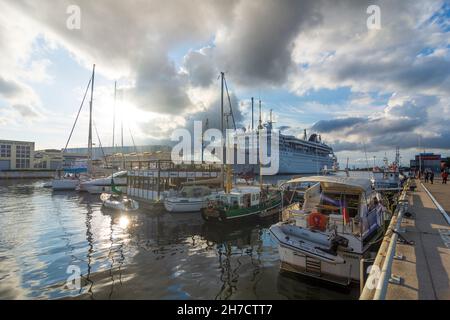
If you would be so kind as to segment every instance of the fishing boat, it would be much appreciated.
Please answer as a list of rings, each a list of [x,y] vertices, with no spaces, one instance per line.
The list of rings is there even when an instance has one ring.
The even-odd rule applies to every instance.
[[[207,221],[221,221],[236,220],[244,218],[263,218],[279,214],[281,207],[281,194],[280,190],[267,188],[262,190],[258,187],[248,186],[234,188],[228,192],[224,191],[220,192],[214,199],[210,199],[206,207],[201,210],[203,219]]]
[[[345,177],[329,176],[318,176],[316,177],[306,177],[290,180],[287,184],[302,184],[307,183],[311,186],[305,191],[303,205],[293,203],[283,208],[283,215],[290,218],[270,227],[270,232],[277,241],[281,263],[281,269],[300,274],[347,286],[352,283],[360,281],[360,259],[371,257],[383,234],[387,216],[386,210],[381,203],[382,199],[380,194],[372,188],[370,180]]]
[[[400,173],[399,167],[400,159],[400,155],[399,148],[397,148],[396,153],[395,161],[389,165],[386,155],[383,160],[384,164],[381,168],[374,165],[372,172],[372,176],[371,180],[374,188],[381,192],[399,192],[402,188],[402,180],[406,178]]]
[[[210,198],[206,207],[201,209],[202,218],[207,221],[219,221],[217,222],[235,221],[247,218],[259,218],[272,217],[280,213],[282,201],[282,192],[277,188],[273,188],[263,185],[261,155],[259,155],[259,186],[233,186],[233,179],[232,166],[224,158],[222,165],[222,182],[225,183],[224,190]],[[229,95],[223,71],[221,74],[221,120],[223,128],[224,115],[223,111],[224,101],[224,84],[227,96]],[[260,107],[259,118],[258,135],[260,140],[263,133],[262,118],[262,113]],[[232,116],[235,133],[236,131],[236,124],[234,120],[233,112],[230,99],[228,99],[230,110],[227,114],[226,121],[228,128],[228,115]],[[230,148],[231,139],[226,139],[227,148]],[[224,162],[228,163],[225,167]]]
[[[199,212],[201,209],[206,207],[210,198],[212,194],[212,190],[206,186],[183,186],[179,192],[174,193],[170,193],[166,196],[164,200],[164,204],[166,211],[171,212]]]

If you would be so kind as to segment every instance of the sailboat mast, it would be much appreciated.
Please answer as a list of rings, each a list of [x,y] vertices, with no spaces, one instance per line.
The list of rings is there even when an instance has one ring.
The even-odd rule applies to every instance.
[[[116,95],[117,87],[117,83],[115,80],[114,91],[114,96],[113,113],[113,135],[112,139],[113,155],[115,152],[115,120],[116,114],[115,116],[116,110]]]
[[[116,109],[116,105],[117,87],[117,83],[115,80],[114,89],[114,95],[113,114],[113,129],[112,146],[113,146],[112,150],[112,160],[114,160],[115,156],[115,127]],[[114,161],[112,161],[112,173],[114,173]]]
[[[261,132],[263,127],[262,124],[262,117],[261,104],[261,100],[259,100],[259,120],[258,133],[259,139],[258,143],[259,157],[259,172],[260,180],[259,178],[260,190],[262,191],[263,182],[262,173],[262,160],[261,141]]]
[[[221,110],[220,117],[221,117],[220,121],[222,137],[222,148],[224,147],[224,140],[223,142],[224,136],[223,138],[224,132],[224,125],[223,121],[224,115],[223,108],[224,110],[224,72],[221,72]],[[221,168],[222,182],[222,186],[224,189],[225,185],[224,167],[225,159],[225,151],[226,150],[222,149],[222,162]]]
[[[88,167],[89,169],[92,164],[93,151],[92,148],[92,119],[93,99],[94,79],[95,75],[95,65],[94,63],[93,68],[91,86],[90,106],[89,115],[89,126],[88,145],[88,154],[89,162]]]

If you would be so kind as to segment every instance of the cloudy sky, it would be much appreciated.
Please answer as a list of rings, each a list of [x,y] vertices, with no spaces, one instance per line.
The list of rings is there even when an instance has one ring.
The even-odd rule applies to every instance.
[[[321,133],[325,141],[333,146],[342,165],[349,156],[350,163],[362,166],[366,164],[364,148],[372,164],[374,154],[380,163],[385,153],[392,159],[395,146],[400,146],[405,163],[419,148],[450,155],[450,2],[434,0],[412,1],[346,0],[342,1],[236,0],[219,1],[203,0],[133,0],[127,1],[105,0],[90,1],[74,0],[0,0],[0,138],[36,141],[37,148],[60,148],[64,146],[90,76],[92,64],[96,63],[96,79],[94,97],[94,120],[103,144],[112,144],[113,91],[115,79],[119,88],[118,115],[124,122],[126,144],[131,144],[130,130],[138,144],[158,143],[167,139],[174,128],[191,126],[193,120],[209,118],[211,125],[219,121],[220,70],[225,72],[237,121],[241,127],[250,125],[250,100],[252,96],[263,101],[264,119],[268,117],[269,109],[273,109],[276,125],[287,133],[301,135],[304,129]],[[83,109],[71,144],[74,148],[87,145],[87,109]],[[379,5],[381,12],[381,29],[367,29],[368,5]],[[76,5],[81,9],[80,29],[67,28],[69,5]]]

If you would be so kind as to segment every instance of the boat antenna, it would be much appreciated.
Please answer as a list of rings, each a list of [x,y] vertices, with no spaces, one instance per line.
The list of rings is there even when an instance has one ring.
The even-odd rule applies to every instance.
[[[251,126],[252,132],[254,129],[254,97],[251,97],[251,120],[252,118]]]
[[[262,117],[261,104],[261,100],[259,100],[259,122],[258,129],[262,129],[263,128],[262,123]]]
[[[92,155],[93,157],[92,151],[93,153],[92,146],[92,119],[93,99],[94,82],[95,74],[95,65],[94,63],[93,68],[91,82],[91,93],[90,100],[89,119],[89,126],[88,145],[88,153],[89,161],[88,168],[90,168],[92,164]]]

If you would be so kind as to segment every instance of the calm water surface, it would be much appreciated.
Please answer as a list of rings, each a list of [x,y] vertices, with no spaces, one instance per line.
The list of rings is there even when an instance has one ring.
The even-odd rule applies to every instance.
[[[0,299],[51,299],[72,297],[86,299],[357,299],[358,290],[330,287],[309,279],[279,271],[279,259],[276,245],[267,229],[274,221],[262,224],[250,223],[224,228],[205,224],[198,213],[186,214],[171,214],[148,210],[123,214],[113,214],[102,211],[98,197],[74,192],[53,192],[42,187],[44,181],[0,181]],[[78,267],[82,274],[81,289],[71,290],[65,286],[72,269]]]

